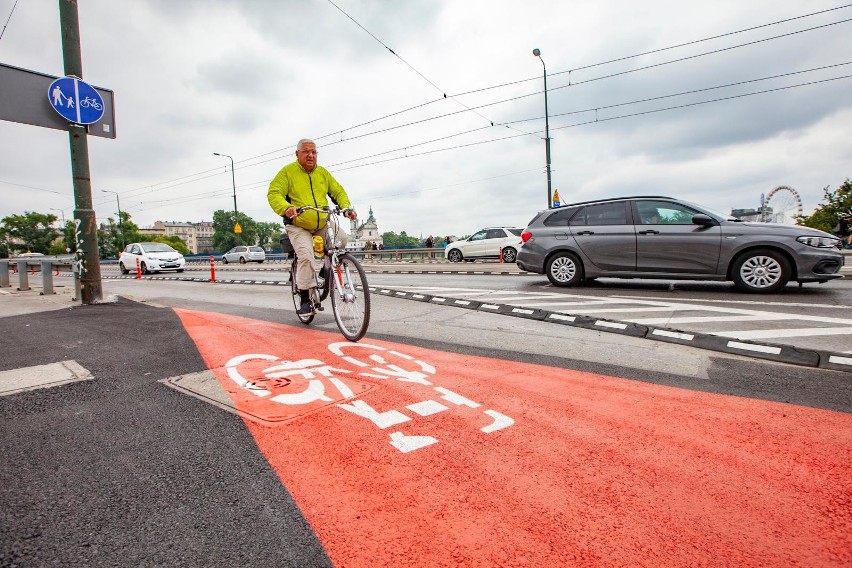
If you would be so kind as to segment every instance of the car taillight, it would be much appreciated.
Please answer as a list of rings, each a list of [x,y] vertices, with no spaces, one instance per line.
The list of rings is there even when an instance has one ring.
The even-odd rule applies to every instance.
[[[523,231],[521,234],[521,238],[523,243],[526,243],[533,236],[531,232],[527,231]]]

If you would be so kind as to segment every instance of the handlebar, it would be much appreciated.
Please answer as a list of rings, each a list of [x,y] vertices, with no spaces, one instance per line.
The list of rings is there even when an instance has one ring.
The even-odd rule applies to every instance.
[[[323,207],[307,206],[303,206],[296,209],[297,216],[303,212],[307,210],[312,210],[325,213],[330,213],[338,215],[345,215],[345,213],[352,210],[351,208],[343,209],[336,205],[333,209],[327,206]]]

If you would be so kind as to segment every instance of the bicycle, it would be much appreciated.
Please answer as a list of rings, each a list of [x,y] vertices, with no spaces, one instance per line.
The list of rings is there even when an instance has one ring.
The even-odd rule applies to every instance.
[[[306,325],[311,323],[318,311],[324,311],[322,303],[330,294],[333,315],[337,326],[346,339],[355,342],[364,336],[368,328],[370,316],[370,298],[366,275],[359,261],[344,248],[340,248],[340,243],[334,238],[340,223],[338,216],[345,212],[338,207],[333,208],[325,207],[304,206],[297,209],[297,215],[308,209],[327,214],[327,220],[323,244],[322,268],[316,272],[317,286],[311,292],[311,300],[314,309],[308,314],[298,314],[301,303],[301,295],[296,283],[295,273],[298,259],[294,250],[290,273],[291,288],[294,304],[299,320]],[[314,262],[318,260],[315,255]]]

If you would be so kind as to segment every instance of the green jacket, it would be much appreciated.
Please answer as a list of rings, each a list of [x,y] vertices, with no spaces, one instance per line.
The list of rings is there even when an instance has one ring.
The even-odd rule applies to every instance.
[[[283,217],[284,213],[290,206],[299,207],[307,205],[322,207],[329,205],[328,195],[342,208],[350,208],[351,204],[344,189],[325,168],[316,165],[312,173],[308,173],[297,161],[287,165],[281,169],[271,182],[267,195],[268,201],[275,213]],[[313,231],[324,228],[327,215],[312,211],[305,211],[293,220],[294,225]]]

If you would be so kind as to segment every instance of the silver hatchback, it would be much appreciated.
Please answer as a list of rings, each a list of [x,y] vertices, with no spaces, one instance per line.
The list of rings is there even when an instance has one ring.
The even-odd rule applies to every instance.
[[[242,264],[249,262],[254,262],[263,263],[265,260],[265,252],[263,248],[258,246],[237,246],[224,253],[221,260],[224,264],[228,264],[230,262],[238,262]]]
[[[825,232],[803,226],[744,222],[688,202],[668,197],[642,196],[576,203],[539,212],[521,235],[523,244],[517,256],[517,266],[526,271],[545,274],[555,286],[570,286],[600,277],[711,280],[733,281],[737,288],[746,292],[776,292],[790,281],[807,282],[823,282],[842,277],[839,273],[843,263],[839,239]]]

